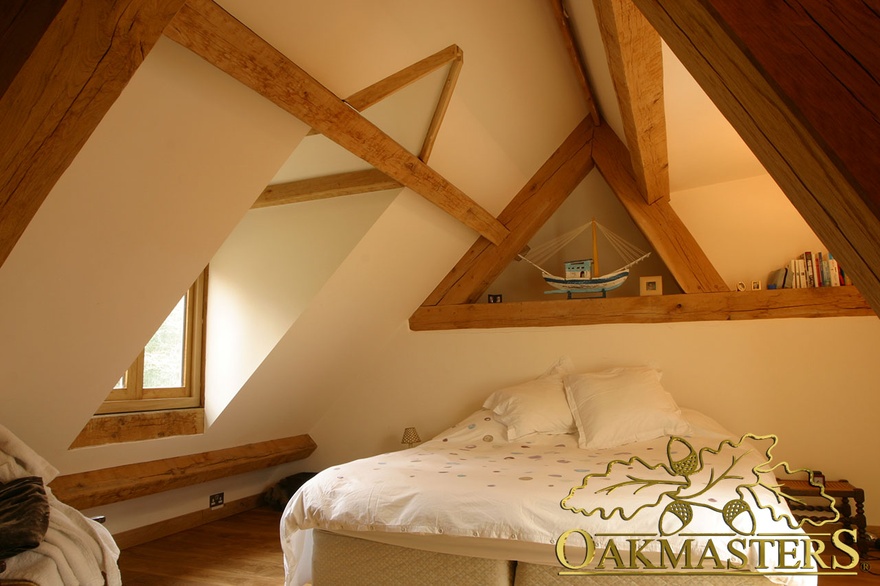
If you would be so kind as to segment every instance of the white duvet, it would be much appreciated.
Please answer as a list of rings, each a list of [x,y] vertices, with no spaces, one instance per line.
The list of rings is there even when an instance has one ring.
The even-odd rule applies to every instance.
[[[745,541],[728,550],[728,542],[748,535],[803,536],[801,529],[789,527],[788,507],[762,486],[741,487],[759,480],[751,471],[765,460],[765,446],[722,444],[730,435],[704,415],[684,409],[694,433],[672,442],[666,437],[605,450],[580,450],[575,436],[534,434],[508,443],[504,426],[495,420],[491,411],[480,410],[453,428],[418,447],[359,460],[324,470],[293,495],[280,524],[288,585],[301,584],[310,579],[310,529],[321,528],[388,542],[421,547],[432,539],[448,544],[461,537],[467,545],[465,555],[535,561],[531,556],[538,550],[543,563],[556,563],[555,545],[562,534],[573,529],[588,532],[600,553],[613,541],[625,566],[632,561],[627,551],[628,536],[636,535],[639,551],[656,560],[663,537],[676,553],[689,545],[695,560],[706,555],[707,540],[714,542],[701,566],[710,571],[717,562],[771,573],[779,562],[775,552]],[[815,584],[816,576],[796,575],[770,575],[774,582],[789,584]],[[572,564],[584,560],[583,548],[569,547]],[[608,556],[604,567],[616,570],[615,556]],[[583,546],[583,538],[575,535],[568,543]],[[498,544],[514,544],[513,550],[499,550]],[[694,463],[698,452],[702,463],[698,472]],[[742,551],[741,560],[733,551]]]

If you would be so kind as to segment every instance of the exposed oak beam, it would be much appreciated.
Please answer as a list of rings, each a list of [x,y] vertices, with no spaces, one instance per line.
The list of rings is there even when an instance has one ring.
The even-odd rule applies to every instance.
[[[595,9],[620,110],[635,177],[641,194],[648,204],[669,198],[668,156],[663,84],[662,47],[660,36],[630,0],[594,0]]]
[[[446,113],[459,76],[463,65],[463,60],[462,53],[459,51],[457,58],[452,61],[439,99],[421,149],[419,155],[420,160],[427,162],[433,149],[436,138]]]
[[[452,62],[454,67],[457,62],[459,69],[463,60],[463,53],[457,45],[452,45],[387,77],[348,97],[344,101],[356,110],[361,112],[396,92],[404,88],[446,64]],[[317,130],[313,129],[308,134],[318,134]]]
[[[342,196],[388,190],[402,187],[402,185],[376,169],[369,169],[283,183],[267,186],[251,208],[259,208],[290,204]]]
[[[629,154],[626,147],[606,123],[596,128],[594,135],[593,158],[598,169],[637,225],[652,245],[685,293],[694,293],[728,291],[728,287],[686,227],[671,207],[668,201],[658,201],[652,204],[647,204],[639,191],[633,175]]]
[[[112,0],[93,2],[67,0],[58,9],[59,3],[22,2],[20,13],[2,23],[5,37],[17,39],[15,48],[2,45],[11,51],[2,72],[0,104],[0,214],[0,266],[4,262],[44,200],[123,89],[184,0]]]
[[[853,316],[869,316],[875,314],[855,287],[845,287],[670,295],[642,297],[617,297],[602,299],[589,299],[426,306],[421,306],[409,320],[410,328],[415,331],[528,327],[541,327],[633,323],[655,323]]]
[[[4,93],[30,55],[58,12],[64,4],[64,0],[46,0],[39,2],[28,0],[6,0],[0,4],[0,53],[3,57],[0,61],[0,96]]]
[[[593,97],[593,93],[588,80],[584,58],[575,39],[570,20],[563,4],[563,0],[549,0],[553,13],[561,34],[563,42],[573,67],[584,97],[594,125],[598,125],[601,120]]]
[[[814,231],[842,263],[873,308],[880,309],[880,168],[875,157],[880,141],[880,48],[876,41],[880,18],[870,3],[811,0],[729,2],[720,0],[633,0],[756,155]]]
[[[273,102],[397,181],[421,195],[495,244],[502,242],[509,231],[489,213],[447,180],[396,142],[261,38],[210,0],[189,0],[165,31],[166,35]]]
[[[345,101],[355,109],[361,111],[380,101],[438,69],[448,63],[457,61],[463,62],[463,52],[458,46],[454,44],[395,73],[348,97]]]
[[[500,246],[492,246],[483,238],[478,239],[426,300],[423,305],[475,303],[541,227],[559,207],[594,166],[590,155],[593,126],[591,118],[587,116],[574,130],[512,200],[499,216],[499,220],[510,230],[510,235]]]
[[[51,482],[50,487],[57,498],[69,505],[79,509],[85,509],[202,483],[216,479],[279,465],[308,457],[317,446],[308,434],[256,443],[237,447],[120,466],[61,476]]]

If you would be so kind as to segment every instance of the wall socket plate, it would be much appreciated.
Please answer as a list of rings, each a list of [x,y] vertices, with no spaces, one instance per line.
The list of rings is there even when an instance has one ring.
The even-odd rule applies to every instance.
[[[209,508],[213,509],[224,506],[224,493],[220,492],[209,496]]]

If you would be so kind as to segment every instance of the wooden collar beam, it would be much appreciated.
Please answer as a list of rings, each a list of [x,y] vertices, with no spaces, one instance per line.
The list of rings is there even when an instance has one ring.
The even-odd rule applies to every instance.
[[[874,312],[854,286],[802,289],[787,289],[741,292],[684,294],[640,297],[619,297],[603,299],[586,299],[423,306],[409,319],[410,328],[415,331],[570,326],[580,326],[604,324],[633,324],[790,318],[807,318],[853,316],[873,316]]]
[[[474,230],[494,244],[500,244],[508,234],[508,230],[488,212],[442,176],[400,145],[278,51],[211,0],[190,0],[178,13],[165,31],[167,36],[281,107],[400,183],[418,193]]]
[[[356,171],[271,185],[265,188],[251,208],[259,208],[290,204],[336,197],[402,188],[401,184],[383,173],[375,169]]]

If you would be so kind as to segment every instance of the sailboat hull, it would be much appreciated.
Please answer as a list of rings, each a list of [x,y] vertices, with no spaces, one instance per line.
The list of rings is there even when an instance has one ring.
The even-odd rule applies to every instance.
[[[597,293],[606,292],[620,287],[627,279],[630,271],[627,268],[601,277],[588,279],[576,278],[568,279],[547,274],[544,274],[544,280],[550,285],[557,289],[564,291],[590,293]]]

